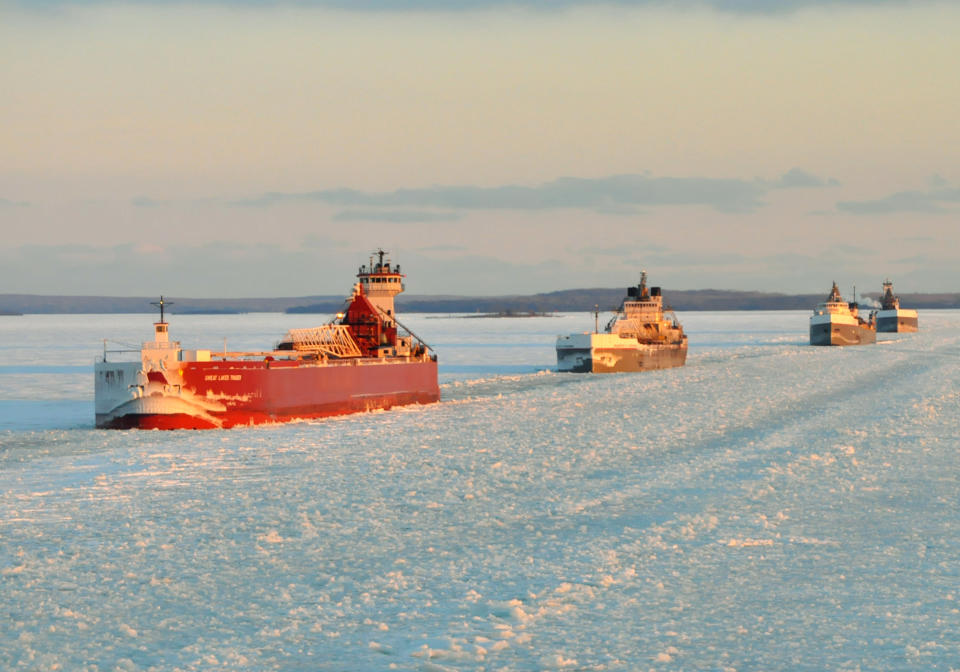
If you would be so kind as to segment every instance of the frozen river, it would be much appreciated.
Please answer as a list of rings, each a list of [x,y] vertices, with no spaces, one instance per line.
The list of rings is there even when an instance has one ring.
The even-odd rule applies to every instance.
[[[960,311],[921,311],[918,334],[881,336],[877,346],[817,349],[806,345],[808,312],[681,313],[691,343],[687,367],[643,374],[589,375],[555,373],[555,335],[593,327],[586,313],[512,320],[408,315],[403,320],[440,353],[441,404],[294,424],[207,432],[122,432],[93,430],[92,366],[104,336],[134,345],[152,334],[148,315],[1,317],[0,331],[0,670],[738,670],[960,670]],[[309,316],[171,316],[171,334],[189,347],[259,348],[272,345],[288,328],[319,322]]]

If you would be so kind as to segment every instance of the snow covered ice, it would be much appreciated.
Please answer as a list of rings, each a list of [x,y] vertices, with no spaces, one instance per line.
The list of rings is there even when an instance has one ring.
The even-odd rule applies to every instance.
[[[104,336],[136,344],[150,331],[146,316],[25,316],[0,321],[0,670],[943,670],[960,669],[960,440],[960,311],[922,311],[920,333],[880,335],[878,345],[819,349],[807,345],[807,311],[681,314],[691,344],[687,367],[637,374],[588,375],[555,373],[555,335],[593,327],[590,315],[485,320],[413,315],[404,320],[440,353],[442,403],[294,424],[205,432],[94,431],[92,363]],[[263,347],[305,316],[173,316],[171,329],[186,347]]]

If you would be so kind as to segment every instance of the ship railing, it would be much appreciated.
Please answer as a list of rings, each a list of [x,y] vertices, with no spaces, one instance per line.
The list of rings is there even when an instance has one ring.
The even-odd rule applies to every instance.
[[[291,343],[295,351],[300,352],[321,353],[331,357],[342,358],[358,357],[362,356],[362,352],[353,338],[347,325],[328,324],[318,327],[289,330],[283,341]]]
[[[104,348],[102,358],[100,358],[96,361],[104,362],[104,363],[108,361],[108,355],[114,355],[133,354],[135,353],[139,355],[142,352],[138,349],[108,349]]]
[[[108,355],[112,355],[131,354],[135,353],[139,355],[141,353],[141,349],[132,344],[106,339],[102,339],[103,345],[103,353],[102,358],[98,361],[107,362],[108,360]],[[108,344],[119,346],[122,347],[108,349]]]
[[[163,350],[180,350],[180,341],[146,341],[141,345],[142,349]]]
[[[318,357],[315,353],[295,350],[273,350],[271,351],[214,351],[210,353],[210,362],[217,365],[224,364],[230,365],[237,361],[241,361],[249,365],[260,364],[266,361],[291,362],[298,362],[302,364],[321,364],[325,366],[344,366],[389,364],[399,361],[411,361],[414,357],[400,355],[377,358],[373,357],[334,358]]]

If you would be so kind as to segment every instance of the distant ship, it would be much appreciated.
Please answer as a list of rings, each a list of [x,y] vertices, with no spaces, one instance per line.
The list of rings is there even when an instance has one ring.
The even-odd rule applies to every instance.
[[[848,345],[871,344],[876,342],[876,325],[873,314],[866,321],[859,317],[859,308],[855,301],[847,303],[841,296],[837,285],[834,281],[830,294],[825,301],[817,305],[810,319],[810,345]]]
[[[893,294],[892,283],[888,278],[883,284],[883,293],[881,297],[881,308],[877,313],[877,332],[918,332],[918,314],[916,310],[906,309],[901,309],[899,298]]]
[[[627,295],[618,311],[601,333],[597,327],[593,333],[580,333],[558,337],[556,344],[558,370],[562,372],[591,372],[595,373],[632,372],[681,366],[685,364],[688,340],[673,311],[663,309],[660,287],[652,287],[648,292],[645,271],[638,286],[628,288]]]
[[[154,324],[154,340],[143,343],[136,361],[108,361],[106,346],[103,360],[95,364],[95,425],[100,428],[205,429],[288,421],[389,408],[407,404],[436,402],[440,398],[436,357],[428,353],[428,346],[396,320],[393,298],[404,289],[399,266],[392,266],[380,249],[378,263],[360,267],[347,309],[330,323],[318,327],[291,330],[274,349],[256,352],[234,352],[184,349],[169,337],[162,296],[158,305],[161,319]]]

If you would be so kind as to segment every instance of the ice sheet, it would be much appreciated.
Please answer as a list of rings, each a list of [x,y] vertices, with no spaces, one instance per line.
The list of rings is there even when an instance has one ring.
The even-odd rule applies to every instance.
[[[210,432],[117,432],[92,430],[91,388],[60,380],[77,372],[4,372],[3,367],[25,366],[19,340],[26,338],[51,354],[29,356],[31,366],[69,367],[96,356],[102,329],[135,336],[149,326],[142,316],[110,316],[86,326],[77,315],[37,321],[29,315],[14,332],[0,331],[0,609],[0,669],[71,670],[647,670],[948,670],[960,667],[960,518],[957,513],[960,388],[960,311],[923,311],[919,334],[881,336],[877,346],[817,349],[806,345],[806,312],[680,314],[691,341],[687,367],[641,374],[556,374],[553,344],[556,334],[591,328],[592,316],[481,320],[407,315],[404,320],[439,351],[443,403],[313,422]],[[232,318],[236,341],[254,344],[290,327],[290,316]],[[170,329],[199,338],[185,347],[208,347],[214,317],[183,316]],[[89,348],[58,347],[63,332],[79,333]]]

